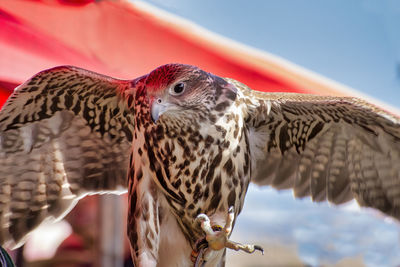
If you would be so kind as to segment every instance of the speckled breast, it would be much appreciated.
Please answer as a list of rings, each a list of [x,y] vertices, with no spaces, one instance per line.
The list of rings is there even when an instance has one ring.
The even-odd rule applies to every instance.
[[[205,213],[211,217],[219,212],[225,216],[230,206],[234,206],[237,215],[242,207],[250,176],[250,164],[248,147],[248,137],[247,130],[242,126],[236,123],[241,120],[235,119],[235,113],[228,113],[215,124],[208,124],[207,128],[203,127],[201,122],[172,122],[167,119],[158,124],[148,133],[146,138],[149,148],[149,155],[150,168],[155,174],[156,182],[166,194],[166,198],[182,229],[188,239],[194,242],[203,234],[195,223],[196,216],[201,213]]]

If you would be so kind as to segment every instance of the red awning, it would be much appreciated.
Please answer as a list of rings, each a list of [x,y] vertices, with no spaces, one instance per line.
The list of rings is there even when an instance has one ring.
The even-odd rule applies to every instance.
[[[147,73],[159,65],[175,62],[195,65],[221,76],[234,78],[257,90],[266,91],[282,91],[305,92],[324,94],[347,94],[340,86],[308,73],[298,67],[266,53],[254,50],[219,36],[187,21],[162,12],[143,3],[132,4],[126,1],[105,1],[95,2],[88,0],[39,0],[35,1],[0,1],[0,82],[0,104],[4,103],[4,98],[14,86],[22,82],[41,70],[59,65],[74,65],[119,78],[133,78]]]

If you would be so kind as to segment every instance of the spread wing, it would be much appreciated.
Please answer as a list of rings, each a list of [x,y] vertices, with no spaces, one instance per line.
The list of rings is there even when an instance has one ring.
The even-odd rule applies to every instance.
[[[117,80],[78,68],[65,66],[44,71],[34,76],[28,81],[16,88],[0,112],[0,243],[10,247],[20,244],[26,234],[37,226],[46,218],[58,218],[63,216],[76,204],[77,200],[87,194],[100,192],[125,191],[128,163],[133,131],[132,89],[129,81]]]
[[[375,106],[356,98],[321,97],[309,95],[294,94],[262,93],[244,89],[253,104],[248,104],[249,117],[247,123],[250,134],[250,145],[253,167],[252,182],[261,185],[271,185],[278,189],[292,188],[296,197],[312,196],[313,201],[329,201],[338,205],[354,198],[363,206],[373,207],[400,220],[400,120]]]

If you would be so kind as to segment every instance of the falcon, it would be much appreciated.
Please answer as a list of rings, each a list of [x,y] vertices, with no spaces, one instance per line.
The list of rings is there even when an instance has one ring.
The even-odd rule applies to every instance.
[[[243,206],[249,182],[272,186],[278,189],[293,189],[295,197],[311,196],[314,201],[329,201],[337,205],[355,198],[361,206],[370,206],[400,220],[400,119],[375,106],[357,98],[316,96],[303,94],[258,92],[233,79],[219,77],[190,65],[168,64],[157,68],[148,74],[133,80],[119,80],[75,67],[64,66],[42,71],[16,88],[0,112],[0,244],[9,247],[21,246],[27,234],[45,220],[61,218],[72,209],[78,200],[88,194],[129,192],[128,231],[134,266],[224,266],[225,248],[248,251],[263,250],[259,246],[236,243],[229,239],[235,221]]]

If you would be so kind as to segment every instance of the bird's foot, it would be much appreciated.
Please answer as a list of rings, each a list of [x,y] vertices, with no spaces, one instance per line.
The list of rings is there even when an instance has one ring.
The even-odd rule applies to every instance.
[[[257,250],[261,251],[262,254],[264,254],[263,248],[257,245],[243,244],[239,243],[229,240],[229,236],[232,230],[234,219],[234,211],[233,207],[230,207],[228,213],[225,226],[223,227],[216,225],[211,226],[210,220],[208,216],[204,214],[199,214],[195,220],[199,222],[202,229],[206,235],[205,239],[207,247],[212,250],[217,251],[226,248],[232,249],[237,251],[241,250],[248,253],[252,253]],[[204,259],[212,251],[205,251],[204,245],[202,245],[201,252],[204,253]],[[198,244],[204,244],[204,242],[198,242]]]

